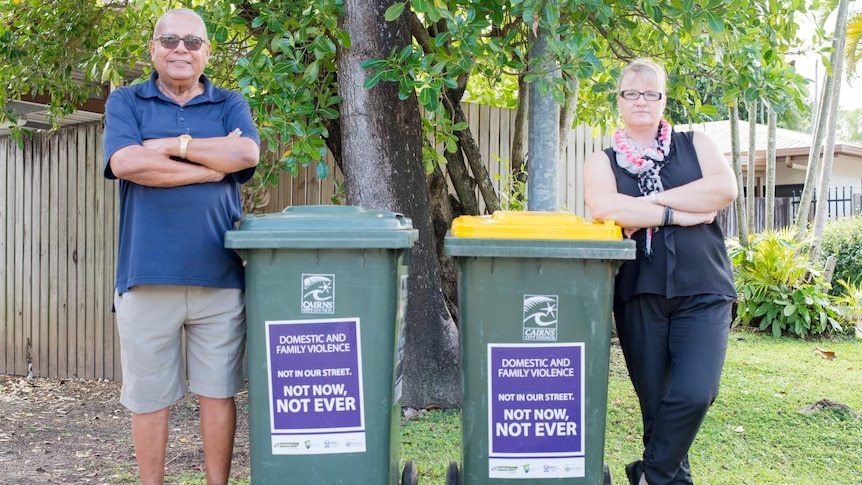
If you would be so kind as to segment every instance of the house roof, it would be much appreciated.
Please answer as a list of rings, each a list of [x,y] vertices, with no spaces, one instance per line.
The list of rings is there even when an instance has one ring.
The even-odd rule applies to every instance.
[[[20,100],[6,102],[6,107],[12,111],[18,118],[19,126],[32,130],[45,130],[51,128],[47,106],[50,102],[50,96],[45,94],[24,94]],[[108,83],[103,83],[99,85],[93,85],[88,99],[78,106],[76,111],[58,121],[60,126],[70,126],[90,122],[101,121],[105,110],[105,102],[112,89]],[[129,71],[125,79],[130,81],[143,75],[143,64],[139,64]],[[5,122],[0,124],[0,136],[10,135],[9,125]],[[75,69],[72,74],[72,78],[79,82],[84,83],[83,73]]]
[[[807,133],[780,128],[776,128],[776,157],[791,157],[808,156],[813,142],[813,136]],[[691,125],[690,130],[706,132],[718,144],[724,154],[731,155],[730,120],[724,120]],[[765,157],[768,138],[768,125],[756,124],[755,157]],[[835,155],[842,155],[862,157],[862,145],[841,141],[836,141],[835,148]],[[747,156],[749,140],[749,123],[745,121],[738,122],[740,142],[740,153]]]
[[[18,118],[19,125],[32,130],[41,130],[50,129],[51,127],[46,104],[33,101],[25,101],[13,101],[7,103],[7,107],[13,111]],[[60,126],[70,126],[88,122],[101,120],[104,109],[104,99],[99,103],[94,103],[90,106],[78,110],[63,118],[59,122]],[[8,126],[0,125],[0,136],[7,135],[10,133]]]
[[[7,102],[7,107],[17,116],[19,126],[32,130],[46,130],[52,128],[48,114],[48,104],[51,100],[46,96],[40,95],[38,96],[23,96],[21,100]],[[103,115],[107,89],[93,95],[73,113],[59,120],[59,126],[70,126],[89,122],[100,121]],[[0,126],[0,136],[6,136],[10,134],[9,123],[4,121]]]

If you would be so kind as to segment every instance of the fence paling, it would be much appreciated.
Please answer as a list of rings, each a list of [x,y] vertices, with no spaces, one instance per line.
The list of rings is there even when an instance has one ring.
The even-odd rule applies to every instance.
[[[791,199],[786,197],[775,197],[774,218],[774,229],[788,226],[792,224],[793,219],[791,211]],[[727,237],[738,237],[738,227],[736,219],[736,213],[732,205],[720,211],[717,216],[717,219]],[[755,232],[760,232],[766,229],[766,207],[765,198],[759,197],[754,198],[754,215],[755,219],[754,224]]]

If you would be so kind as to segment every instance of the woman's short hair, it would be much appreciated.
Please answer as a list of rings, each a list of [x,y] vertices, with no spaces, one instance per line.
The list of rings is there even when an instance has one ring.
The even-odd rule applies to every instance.
[[[648,58],[637,58],[632,61],[622,69],[619,80],[622,82],[626,75],[631,74],[639,76],[640,78],[653,83],[663,92],[665,92],[667,75],[663,67],[657,63]]]

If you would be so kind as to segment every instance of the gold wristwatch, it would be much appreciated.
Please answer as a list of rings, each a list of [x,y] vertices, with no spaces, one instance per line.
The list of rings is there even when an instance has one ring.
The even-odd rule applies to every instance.
[[[185,134],[178,136],[180,145],[179,152],[179,157],[185,159],[187,154],[187,150],[189,143],[192,139],[191,135]]]

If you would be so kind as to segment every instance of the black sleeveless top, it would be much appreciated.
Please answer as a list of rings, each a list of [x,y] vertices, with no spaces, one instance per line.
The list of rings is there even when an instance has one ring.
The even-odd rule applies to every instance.
[[[668,298],[709,294],[723,295],[732,298],[737,297],[733,284],[732,268],[726,250],[722,228],[715,221],[710,224],[702,224],[690,227],[674,226],[661,227],[653,233],[652,242],[653,253],[649,258],[644,254],[646,229],[638,230],[632,237],[637,242],[637,259],[624,262],[617,273],[615,287],[615,303],[625,302],[640,294],[662,295]],[[701,178],[702,174],[693,142],[693,132],[673,132],[671,149],[668,162],[661,170],[661,179],[665,190],[676,187]],[[641,195],[635,177],[617,165],[614,150],[609,148],[604,151],[609,159],[616,178],[618,192],[636,197]]]

